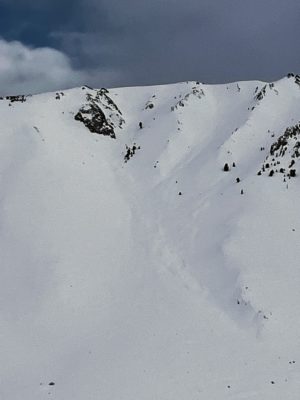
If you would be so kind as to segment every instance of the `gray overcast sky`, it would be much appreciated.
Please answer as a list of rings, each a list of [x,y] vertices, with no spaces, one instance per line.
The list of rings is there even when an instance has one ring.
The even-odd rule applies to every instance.
[[[58,89],[86,83],[97,87],[107,86],[141,85],[189,80],[217,83],[240,80],[257,79],[270,81],[278,79],[288,72],[300,72],[300,53],[298,47],[300,32],[300,0],[114,0],[0,0],[0,92],[37,91]]]

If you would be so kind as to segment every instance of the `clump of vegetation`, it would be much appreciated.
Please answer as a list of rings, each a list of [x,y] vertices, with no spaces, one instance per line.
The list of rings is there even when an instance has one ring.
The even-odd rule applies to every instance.
[[[124,162],[127,163],[133,156],[134,154],[135,156],[136,151],[140,149],[140,146],[137,146],[135,142],[132,147],[130,147],[126,145],[126,152],[124,158]]]
[[[223,169],[224,172],[228,172],[230,170],[229,167],[228,163],[225,163]]]

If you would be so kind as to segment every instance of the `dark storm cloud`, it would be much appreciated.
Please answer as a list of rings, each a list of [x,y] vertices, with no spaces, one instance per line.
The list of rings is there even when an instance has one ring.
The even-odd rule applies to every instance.
[[[19,40],[26,44],[41,45],[49,45],[49,32],[63,26],[67,29],[80,29],[80,19],[75,6],[73,12],[73,4],[75,5],[77,1],[67,0],[58,1],[56,0],[49,1],[49,0],[0,0],[0,35],[4,37],[8,40]]]
[[[85,72],[89,83],[96,86],[151,84],[193,79],[209,82],[219,82],[249,79],[275,80],[290,71],[300,71],[300,54],[297,49],[300,32],[300,2],[295,0],[150,0],[74,0],[70,1],[0,0],[0,25],[5,39],[17,39],[26,44],[54,47],[64,52],[70,59],[74,68]]]

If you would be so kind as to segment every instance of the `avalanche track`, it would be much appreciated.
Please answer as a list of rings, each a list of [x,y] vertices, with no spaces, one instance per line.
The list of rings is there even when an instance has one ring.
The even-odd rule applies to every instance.
[[[32,96],[8,96],[0,99],[0,241],[1,261],[0,268],[1,400],[84,400],[218,400],[233,399],[296,400],[300,392],[300,270],[299,169],[300,128],[300,77],[290,74],[276,83],[242,82],[221,85],[205,85],[199,82],[185,82],[172,85],[98,90],[86,87]]]

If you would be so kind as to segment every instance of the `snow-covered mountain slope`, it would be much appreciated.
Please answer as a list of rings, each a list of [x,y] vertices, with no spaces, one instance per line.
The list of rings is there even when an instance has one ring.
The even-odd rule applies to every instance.
[[[165,86],[96,90],[85,87],[58,93],[0,99],[0,237],[1,266],[0,293],[1,375],[0,398],[6,400],[153,400],[298,399],[300,391],[300,220],[299,215],[300,77],[291,75],[275,83],[247,82],[212,86],[189,82]]]

